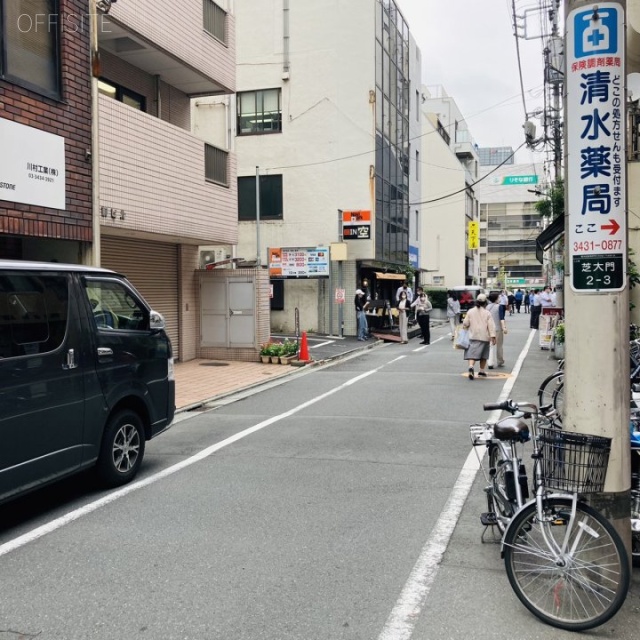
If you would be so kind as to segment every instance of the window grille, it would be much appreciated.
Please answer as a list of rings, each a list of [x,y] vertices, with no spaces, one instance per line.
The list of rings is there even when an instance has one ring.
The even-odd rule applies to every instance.
[[[209,144],[205,144],[205,177],[207,181],[214,182],[228,187],[228,153]]]
[[[226,31],[226,21],[227,13],[219,6],[211,0],[204,0],[203,11],[203,22],[204,30],[225,44],[227,44]]]

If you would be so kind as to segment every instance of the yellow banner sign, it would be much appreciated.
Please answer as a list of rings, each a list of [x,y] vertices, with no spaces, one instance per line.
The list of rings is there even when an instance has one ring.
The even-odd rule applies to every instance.
[[[479,222],[475,221],[470,221],[468,224],[468,249],[475,249],[479,248]]]

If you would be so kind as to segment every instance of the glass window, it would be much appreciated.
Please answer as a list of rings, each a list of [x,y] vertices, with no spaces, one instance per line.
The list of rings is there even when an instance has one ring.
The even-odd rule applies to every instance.
[[[269,89],[254,91],[242,92],[237,94],[237,131],[239,135],[270,133],[276,133],[282,131],[281,114],[281,89]]]
[[[260,176],[260,218],[266,220],[283,219],[283,196],[282,175]],[[238,219],[242,221],[256,221],[256,176],[238,177]]]
[[[69,301],[67,276],[3,275],[0,279],[0,358],[4,358],[47,353],[60,347],[66,333]]]
[[[9,79],[45,95],[58,98],[60,93],[59,6],[59,0],[0,0],[0,77]]]
[[[223,43],[227,45],[226,32],[226,20],[227,14],[221,7],[211,0],[204,0],[203,9],[203,26],[205,31],[212,35]]]
[[[205,176],[207,181],[211,181],[228,187],[228,153],[209,144],[205,144]]]
[[[98,88],[99,92],[106,96],[110,97],[141,111],[146,112],[146,100],[145,96],[103,78],[98,81]]]
[[[149,314],[147,310],[130,289],[118,280],[85,278],[84,283],[86,292],[96,325],[101,330],[149,331]]]

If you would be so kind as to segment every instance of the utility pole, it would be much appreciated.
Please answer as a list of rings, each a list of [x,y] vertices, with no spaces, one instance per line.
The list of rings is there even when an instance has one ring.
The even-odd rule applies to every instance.
[[[630,458],[629,435],[630,392],[629,373],[629,290],[626,272],[627,258],[626,190],[626,81],[625,0],[599,3],[582,0],[564,0],[566,37],[565,64],[565,273],[566,353],[563,421],[565,430],[613,438],[605,491],[592,498],[593,505],[604,513],[621,535],[630,552]]]

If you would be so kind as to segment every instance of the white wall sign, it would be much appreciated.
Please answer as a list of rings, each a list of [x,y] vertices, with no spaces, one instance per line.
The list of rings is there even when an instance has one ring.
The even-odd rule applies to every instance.
[[[63,137],[0,118],[0,200],[64,210],[66,205],[65,141]]]
[[[566,117],[568,161],[569,248],[571,264],[571,287],[576,292],[621,291],[626,287],[626,257],[625,116],[625,82],[624,11],[619,3],[605,2],[582,7],[569,13],[567,20],[566,61],[567,112]]]

